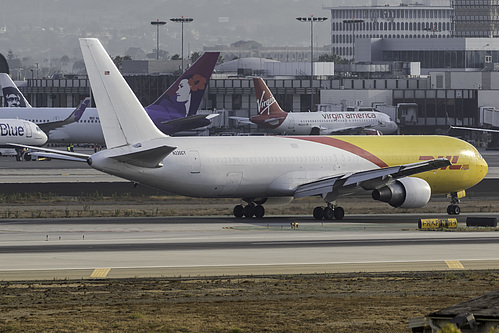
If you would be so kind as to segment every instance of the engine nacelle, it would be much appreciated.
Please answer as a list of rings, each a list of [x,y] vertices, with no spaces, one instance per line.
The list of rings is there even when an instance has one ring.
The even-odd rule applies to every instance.
[[[419,208],[425,206],[431,198],[431,189],[428,183],[423,179],[412,177],[405,177],[395,181],[389,185],[373,191],[372,194],[373,199],[376,200],[389,203],[392,207],[411,208]]]

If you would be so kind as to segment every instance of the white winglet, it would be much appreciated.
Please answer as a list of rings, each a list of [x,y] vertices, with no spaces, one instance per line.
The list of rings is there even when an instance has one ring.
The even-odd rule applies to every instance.
[[[143,107],[97,38],[80,38],[80,44],[87,71],[95,100],[107,148],[111,148],[140,143],[154,139],[167,137],[163,133],[159,131],[147,114]]]

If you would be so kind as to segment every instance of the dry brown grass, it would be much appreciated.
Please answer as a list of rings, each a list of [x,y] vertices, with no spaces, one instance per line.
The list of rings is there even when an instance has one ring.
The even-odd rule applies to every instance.
[[[116,196],[106,197],[98,195],[75,197],[43,196],[34,194],[26,196],[16,196],[0,198],[0,219],[27,218],[62,218],[85,217],[152,217],[175,216],[232,216],[232,208],[242,201],[235,199],[212,199],[192,198],[177,196],[150,196],[144,197]],[[424,207],[419,209],[395,209],[384,203],[376,202],[368,197],[354,198],[345,197],[338,203],[345,208],[346,214],[380,214],[403,213],[444,213],[449,201],[443,198],[433,199]],[[311,215],[313,208],[317,206],[324,206],[324,202],[319,197],[297,199],[284,206],[266,206],[266,216],[277,215]],[[497,212],[497,200],[464,200],[461,206],[462,212]]]
[[[346,332],[409,332],[407,319],[420,316],[497,289],[499,278],[499,272],[424,272],[418,273],[367,273],[255,277],[248,276],[202,278],[54,281],[0,283],[0,332]]]

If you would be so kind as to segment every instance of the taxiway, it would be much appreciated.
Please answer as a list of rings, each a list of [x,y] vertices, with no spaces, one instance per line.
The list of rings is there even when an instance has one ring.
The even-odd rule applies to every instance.
[[[340,222],[316,222],[307,217],[277,217],[248,222],[229,218],[214,217],[198,218],[179,217],[173,218],[115,218],[40,220],[5,220],[0,223],[0,280],[151,277],[158,276],[200,276],[320,273],[328,272],[458,270],[465,269],[499,269],[499,234],[487,232],[450,232],[417,230],[418,215],[386,215],[353,215]],[[299,223],[297,230],[290,227],[291,223]],[[461,226],[467,215],[463,215],[459,217]]]

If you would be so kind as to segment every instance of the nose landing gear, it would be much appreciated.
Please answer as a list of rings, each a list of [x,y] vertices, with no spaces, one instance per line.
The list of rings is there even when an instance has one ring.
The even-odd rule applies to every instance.
[[[458,193],[454,192],[450,194],[451,198],[451,203],[447,208],[447,213],[450,215],[459,215],[460,213],[460,208],[458,205],[460,202],[460,200],[458,196]]]

